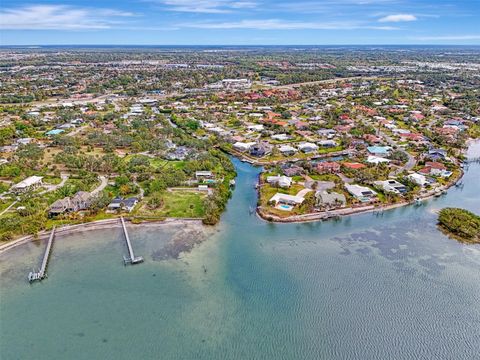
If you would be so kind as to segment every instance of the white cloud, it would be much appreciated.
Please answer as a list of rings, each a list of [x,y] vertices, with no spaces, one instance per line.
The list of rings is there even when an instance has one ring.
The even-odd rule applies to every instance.
[[[32,5],[15,8],[8,8],[0,11],[0,29],[7,30],[68,30],[91,29],[106,29],[119,22],[117,18],[135,16],[133,13],[114,10],[112,9],[97,9],[67,6],[65,5]]]
[[[232,12],[236,9],[252,8],[256,7],[256,3],[252,1],[243,1],[221,0],[149,0],[166,6],[167,10],[179,12],[204,13],[228,13]]]
[[[185,27],[207,29],[246,29],[269,30],[296,30],[307,29],[330,30],[372,29],[381,30],[394,30],[397,28],[386,26],[371,26],[355,22],[313,22],[291,21],[276,19],[264,19],[262,20],[244,20],[233,22],[203,22],[180,24],[181,27]]]
[[[407,22],[416,21],[417,19],[417,17],[411,14],[392,14],[394,15],[389,15],[381,18],[377,21],[381,22]]]

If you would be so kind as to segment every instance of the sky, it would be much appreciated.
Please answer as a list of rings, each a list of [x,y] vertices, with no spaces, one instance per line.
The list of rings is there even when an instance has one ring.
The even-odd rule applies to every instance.
[[[439,44],[480,45],[480,0],[251,0],[79,0],[33,0],[29,2],[18,0],[0,0],[0,45],[68,45],[72,44],[111,45],[329,45],[386,44]]]

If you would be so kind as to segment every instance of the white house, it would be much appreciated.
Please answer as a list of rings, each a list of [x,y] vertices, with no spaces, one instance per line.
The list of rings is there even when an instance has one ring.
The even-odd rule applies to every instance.
[[[31,176],[12,186],[11,190],[16,193],[21,192],[27,191],[36,188],[42,184],[42,178],[44,177],[36,176]]]
[[[421,186],[425,186],[429,184],[429,182],[425,176],[417,173],[414,173],[407,176],[407,178],[408,178],[417,184]]]
[[[381,163],[389,163],[390,161],[390,160],[385,158],[372,155],[370,155],[367,160],[368,163],[375,164],[377,165]]]
[[[283,145],[278,148],[280,152],[284,155],[292,155],[296,153],[297,151],[297,149],[289,145]]]
[[[268,176],[267,178],[267,182],[271,185],[277,185],[282,188],[287,188],[291,186],[292,182],[292,179],[293,178],[282,175],[279,175],[275,176]]]
[[[373,200],[377,195],[377,193],[371,189],[367,187],[362,186],[355,184],[345,184],[345,187],[350,194],[362,202],[368,202]]]
[[[256,144],[255,142],[250,142],[246,143],[242,142],[237,142],[233,144],[233,147],[237,150],[244,152],[249,150],[252,146]]]
[[[402,184],[395,180],[391,179],[383,181],[375,181],[374,184],[379,188],[384,190],[384,191],[393,193],[398,194],[403,194],[407,192],[407,188]]]
[[[318,146],[317,145],[313,143],[306,142],[304,143],[300,143],[298,146],[299,150],[305,153],[310,153],[315,151],[318,150]]]

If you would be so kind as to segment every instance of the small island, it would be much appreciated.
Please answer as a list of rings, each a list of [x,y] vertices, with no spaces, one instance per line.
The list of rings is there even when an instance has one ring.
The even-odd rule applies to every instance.
[[[462,241],[480,243],[480,216],[477,215],[467,210],[459,208],[444,208],[439,213],[438,221],[441,228],[456,239]]]

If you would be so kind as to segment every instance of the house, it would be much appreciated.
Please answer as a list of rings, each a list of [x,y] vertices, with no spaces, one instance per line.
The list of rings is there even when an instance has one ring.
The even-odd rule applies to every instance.
[[[364,134],[362,137],[363,139],[369,143],[373,143],[376,144],[381,142],[381,138],[372,134]]]
[[[321,140],[317,142],[319,146],[325,148],[329,148],[336,147],[337,145],[337,143],[333,140]]]
[[[291,186],[292,182],[292,178],[287,176],[282,175],[278,175],[276,176],[268,176],[266,180],[269,184],[273,186],[277,186],[283,188],[288,188]]]
[[[414,173],[409,175],[408,174],[407,178],[419,185],[422,186],[422,187],[427,185],[430,184],[430,183],[424,175],[416,173]]]
[[[447,170],[447,168],[442,163],[436,162],[425,162],[425,167],[418,171],[422,174],[427,175],[445,177],[450,177],[452,174],[452,172]]]
[[[345,187],[349,193],[357,199],[362,202],[370,202],[376,199],[377,193],[371,189],[367,187],[362,186],[355,184],[345,184]]]
[[[69,210],[70,211],[77,211],[84,210],[88,209],[91,205],[92,201],[92,196],[89,192],[83,191],[79,191],[72,197],[71,202],[71,206]]]
[[[65,197],[65,198],[57,200],[50,206],[49,211],[49,216],[54,216],[62,214],[66,212],[67,212],[71,205],[71,202],[69,197]]]
[[[292,139],[292,136],[291,136],[287,134],[282,133],[280,134],[275,134],[271,136],[272,141],[273,140],[282,141],[286,141]]]
[[[290,156],[295,154],[297,151],[297,149],[289,145],[283,145],[278,148],[278,149],[282,155],[286,156]]]
[[[445,160],[447,157],[447,151],[443,149],[442,149],[433,148],[428,151],[428,157],[433,160]]]
[[[286,211],[291,211],[295,205],[303,204],[304,198],[300,196],[278,193],[276,193],[269,201],[269,203],[272,203],[278,209]]]
[[[370,154],[379,156],[383,155],[384,156],[388,155],[388,154],[391,149],[391,147],[387,146],[371,146],[367,147],[367,150]]]
[[[25,145],[30,144],[33,140],[33,138],[21,138],[16,140],[16,144],[20,146],[21,145]]]
[[[318,146],[316,144],[312,143],[304,142],[306,143],[300,143],[298,146],[299,150],[305,153],[310,153],[314,152],[318,150]]]
[[[304,171],[305,170],[301,167],[297,166],[293,165],[295,166],[287,167],[282,169],[284,175],[288,177],[290,177],[302,174]]]
[[[51,130],[45,133],[45,135],[50,136],[58,135],[64,132],[64,130],[62,129],[54,129],[52,130]]]
[[[322,207],[328,209],[343,207],[346,205],[346,200],[345,195],[336,192],[318,191],[317,191],[315,195],[316,200],[316,204],[318,207]]]
[[[385,192],[389,192],[397,194],[404,194],[408,191],[407,190],[406,186],[402,184],[395,180],[389,179],[390,180],[380,181],[376,181],[374,182],[375,186],[385,191]]]
[[[195,173],[195,177],[197,180],[210,179],[214,177],[213,173],[210,171],[196,171]]]
[[[373,164],[377,165],[381,163],[389,163],[391,160],[381,157],[370,155],[367,160],[367,162]]]
[[[36,176],[31,176],[12,186],[11,189],[13,192],[18,193],[24,192],[30,190],[32,190],[42,185],[42,178],[44,177]]]
[[[316,166],[316,168],[317,172],[321,174],[326,173],[336,173],[340,171],[341,167],[339,163],[335,162],[319,162]]]
[[[130,213],[138,202],[138,198],[134,197],[130,197],[132,198],[124,199],[123,202],[123,210],[129,211]]]
[[[242,142],[237,142],[233,144],[233,148],[239,151],[244,152],[248,151],[248,150],[257,143],[253,142],[250,142],[246,143]]]
[[[260,143],[252,146],[249,151],[250,155],[257,157],[262,157],[270,153],[271,151],[271,146],[267,145],[269,144]]]

